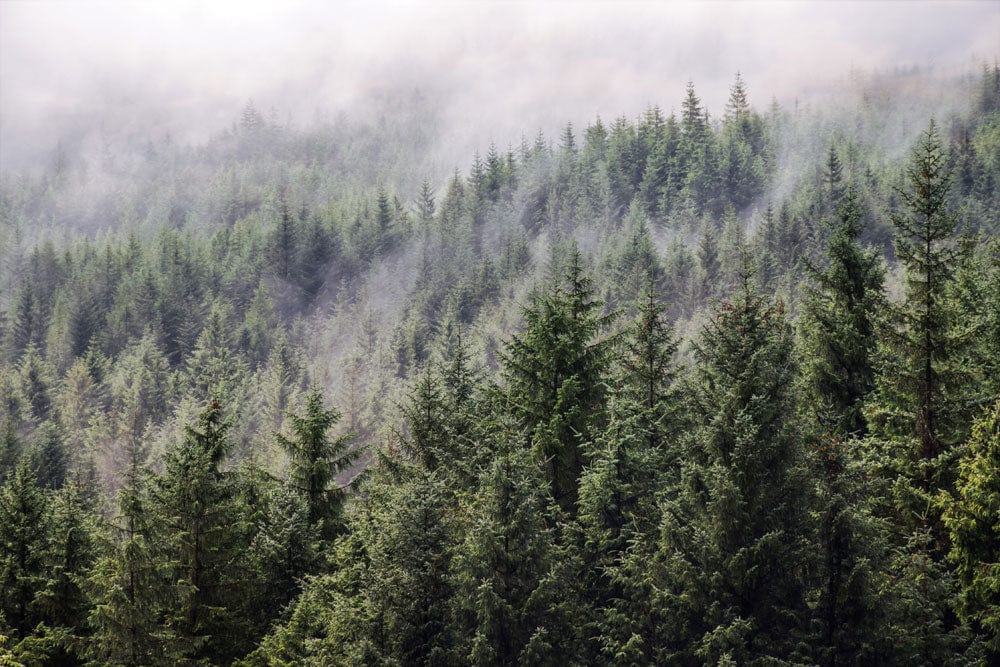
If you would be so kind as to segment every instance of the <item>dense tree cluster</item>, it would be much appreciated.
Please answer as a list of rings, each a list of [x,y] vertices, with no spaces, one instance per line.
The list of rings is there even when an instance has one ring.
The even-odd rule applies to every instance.
[[[314,150],[248,105],[238,125],[203,149],[230,169],[226,187],[205,195],[219,223],[208,231],[181,224],[125,228],[96,238],[24,239],[22,225],[59,200],[51,174],[30,193],[3,184],[0,349],[0,664],[692,664],[991,664],[1000,659],[1000,173],[1000,109],[995,66],[984,71],[968,111],[943,129],[931,120],[904,160],[888,163],[842,136],[832,137],[794,188],[774,194],[788,112],[756,113],[738,75],[722,118],[711,118],[690,84],[677,115],[652,108],[638,119],[565,128],[555,146],[541,136],[503,153],[494,146],[436,192],[426,180],[409,206],[385,184],[332,196],[316,170],[291,163]],[[263,177],[248,164],[271,165],[279,175]]]

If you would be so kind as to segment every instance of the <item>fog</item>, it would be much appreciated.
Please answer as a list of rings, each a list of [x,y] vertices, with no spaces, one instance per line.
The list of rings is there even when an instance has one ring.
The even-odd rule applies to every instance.
[[[939,77],[971,71],[1000,54],[1000,2],[789,3],[439,3],[175,2],[31,2],[5,0],[0,3],[0,168],[17,170],[49,159],[56,144],[170,137],[177,142],[198,143],[230,126],[249,99],[282,122],[303,127],[344,114],[360,117],[420,96],[431,109],[441,169],[467,164],[471,152],[492,140],[503,147],[539,130],[552,134],[567,121],[582,125],[596,117],[634,116],[653,103],[669,111],[679,105],[686,81],[692,80],[710,112],[721,113],[730,82],[740,70],[759,109],[776,99],[785,106],[823,98],[854,71],[873,72],[915,67]]]

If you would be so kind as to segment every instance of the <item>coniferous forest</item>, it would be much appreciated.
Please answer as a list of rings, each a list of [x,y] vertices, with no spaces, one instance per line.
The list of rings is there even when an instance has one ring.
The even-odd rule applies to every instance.
[[[190,144],[159,137],[89,152],[60,144],[41,169],[5,170],[0,185],[0,665],[991,665],[1000,662],[1000,70],[990,60],[944,82],[916,69],[852,75],[839,105],[782,104],[735,74],[724,107],[710,110],[690,81],[682,98],[549,135],[527,128],[519,144],[483,143],[459,170],[419,172],[433,114],[417,94],[377,117],[297,126],[247,104],[206,140]],[[955,104],[940,114],[925,92],[935,86]]]

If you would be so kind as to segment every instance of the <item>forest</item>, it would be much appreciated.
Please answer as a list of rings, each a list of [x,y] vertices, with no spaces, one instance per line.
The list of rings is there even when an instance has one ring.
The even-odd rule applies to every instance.
[[[0,665],[988,665],[1000,662],[1000,73],[995,62],[933,86],[919,69],[854,75],[841,105],[752,105],[749,84],[736,73],[724,108],[711,113],[690,81],[675,113],[651,104],[644,114],[566,126],[556,137],[528,130],[518,146],[488,143],[445,179],[419,173],[431,112],[415,94],[405,109],[299,127],[247,103],[226,128],[195,145],[152,136],[130,147],[58,145],[42,170],[3,171],[0,189]],[[958,101],[943,114],[928,91]]]

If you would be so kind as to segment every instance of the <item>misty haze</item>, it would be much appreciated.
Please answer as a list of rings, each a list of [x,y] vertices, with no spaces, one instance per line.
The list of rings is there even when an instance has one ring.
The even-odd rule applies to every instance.
[[[0,665],[1000,665],[1000,4],[993,2],[406,2],[386,3],[0,0]]]

